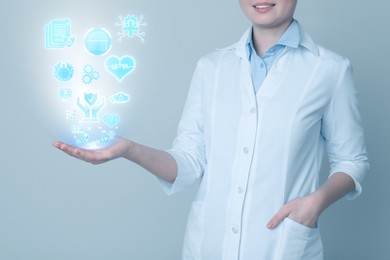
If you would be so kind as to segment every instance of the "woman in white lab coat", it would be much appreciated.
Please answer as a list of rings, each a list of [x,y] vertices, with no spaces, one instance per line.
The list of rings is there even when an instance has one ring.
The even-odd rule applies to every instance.
[[[368,163],[354,85],[349,61],[315,44],[293,17],[297,0],[280,0],[264,1],[240,0],[240,6],[253,25],[236,44],[205,56],[198,62],[173,148],[167,151],[156,150],[121,138],[112,146],[104,150],[90,151],[80,149],[55,141],[54,146],[74,157],[96,164],[101,163],[120,157],[126,158],[142,166],[158,177],[167,193],[174,193],[201,179],[201,183],[189,216],[183,251],[183,259],[213,260],[220,259],[249,260],[296,259],[323,260],[321,241],[317,221],[321,213],[331,204],[346,195],[350,198],[356,197],[361,191],[361,182],[368,167]],[[331,171],[328,180],[318,188],[318,178],[324,147],[328,153]],[[256,56],[265,72],[260,80],[254,74]]]

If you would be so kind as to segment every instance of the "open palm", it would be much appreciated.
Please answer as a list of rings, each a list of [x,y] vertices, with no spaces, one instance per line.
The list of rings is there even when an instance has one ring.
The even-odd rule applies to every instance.
[[[115,142],[110,146],[106,148],[97,150],[91,150],[81,149],[59,141],[53,142],[53,146],[68,154],[69,155],[81,160],[94,164],[100,164],[121,157],[129,150],[131,143],[127,140],[120,138],[116,138]]]

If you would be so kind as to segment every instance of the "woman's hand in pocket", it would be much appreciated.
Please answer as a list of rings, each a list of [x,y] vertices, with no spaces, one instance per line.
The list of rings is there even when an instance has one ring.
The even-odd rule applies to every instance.
[[[303,225],[311,228],[315,227],[318,218],[321,212],[319,204],[316,200],[313,195],[309,195],[304,197],[295,199],[289,202],[283,206],[269,222],[267,225],[268,228],[272,229],[276,227],[287,217],[294,221]]]

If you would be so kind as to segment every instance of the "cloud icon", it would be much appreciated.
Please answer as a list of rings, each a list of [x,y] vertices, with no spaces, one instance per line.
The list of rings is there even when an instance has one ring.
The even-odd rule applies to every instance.
[[[119,92],[117,93],[113,95],[112,95],[110,99],[112,103],[125,103],[129,102],[130,98],[130,95],[127,94],[123,92]]]

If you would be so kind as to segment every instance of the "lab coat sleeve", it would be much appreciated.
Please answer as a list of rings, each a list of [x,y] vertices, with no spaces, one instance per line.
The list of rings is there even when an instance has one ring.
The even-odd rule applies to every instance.
[[[344,64],[340,71],[339,77],[332,97],[328,107],[325,112],[322,121],[322,134],[324,138],[329,158],[330,166],[330,176],[338,172],[342,172],[347,174],[352,177],[355,182],[355,190],[346,195],[347,199],[353,199],[360,195],[362,191],[361,183],[369,167],[368,159],[365,144],[364,136],[358,105],[358,98],[352,76],[352,69],[349,61],[346,59]]]
[[[165,192],[170,195],[179,191],[191,185],[199,179],[200,179],[203,174],[204,168],[206,163],[202,111],[202,73],[201,62],[199,62],[193,76],[190,88],[178,128],[178,134],[174,141],[173,146],[170,150],[167,150],[176,161],[178,168],[178,174],[176,179],[173,184],[160,179],[158,180]]]

